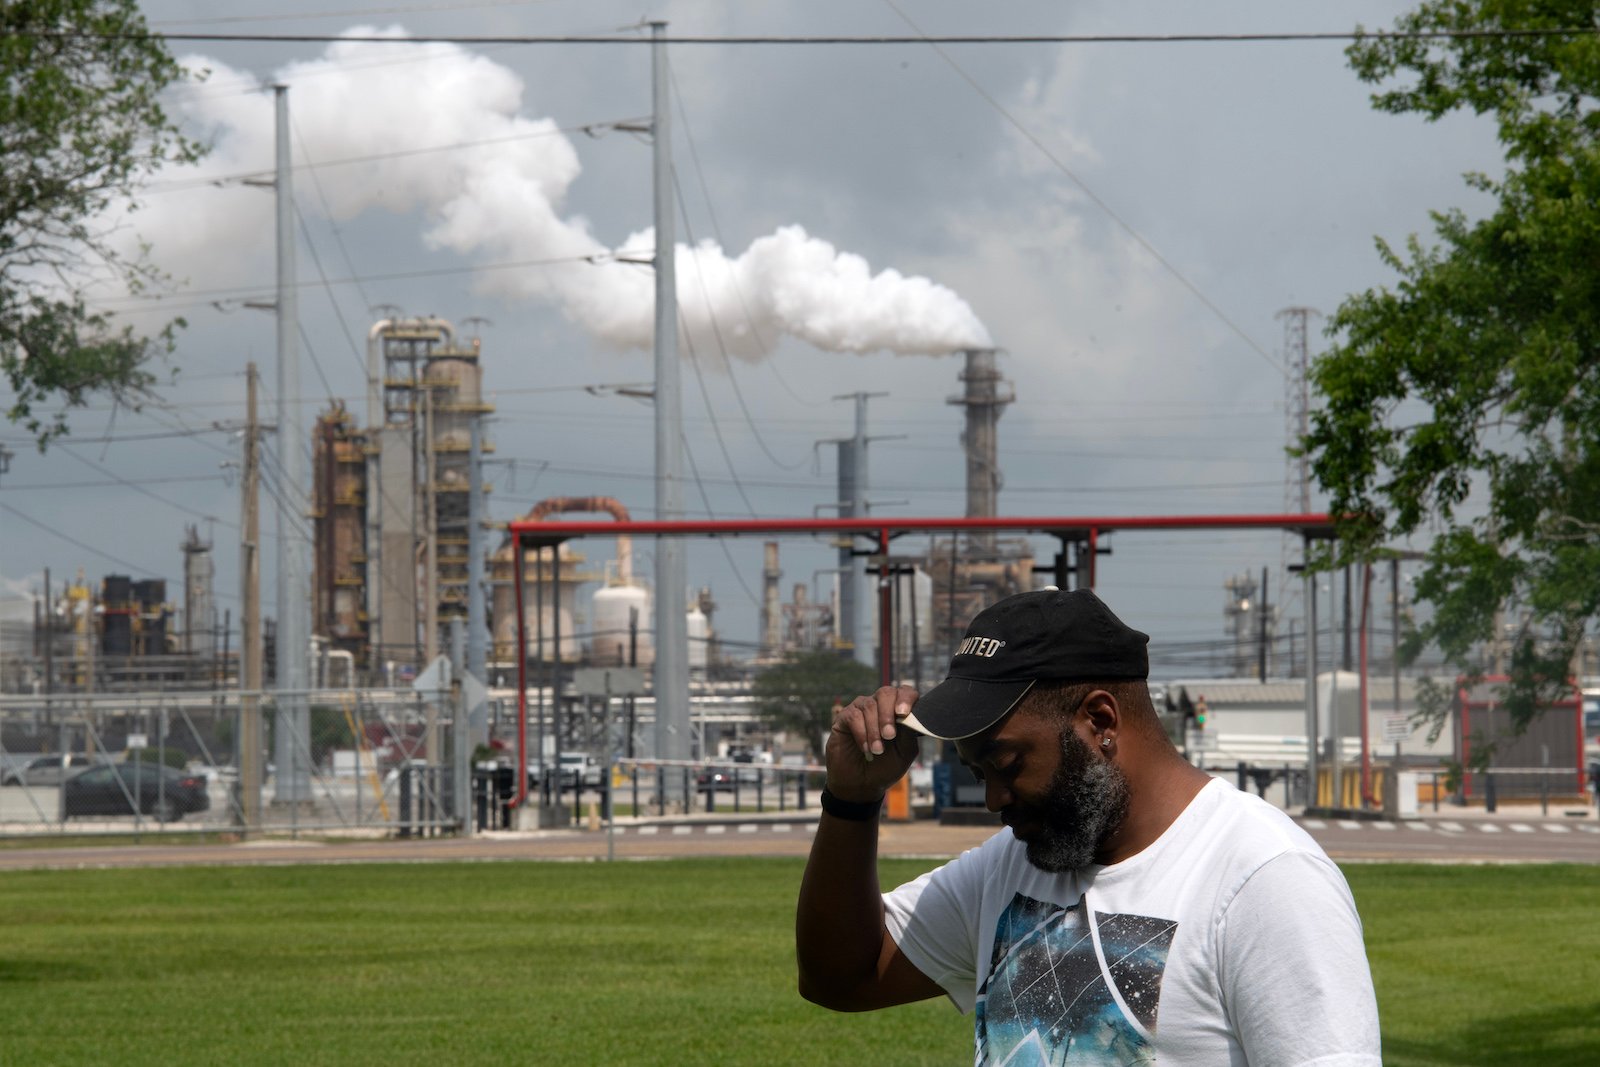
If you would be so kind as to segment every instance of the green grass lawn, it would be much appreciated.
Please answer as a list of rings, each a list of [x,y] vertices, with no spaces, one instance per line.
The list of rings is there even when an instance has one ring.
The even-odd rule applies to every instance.
[[[607,864],[511,863],[31,872],[0,874],[0,1064],[846,1064],[951,1064],[970,1059],[970,1022],[941,1000],[871,1015],[842,1016],[806,1005],[794,992],[791,913],[801,865],[797,860],[731,859]],[[1398,1064],[1591,1064],[1600,1060],[1600,867],[1359,867],[1347,870],[1364,915],[1383,1015],[1387,1062]],[[929,864],[890,861],[883,878],[897,882]]]
[[[1375,865],[1344,868],[1362,915],[1382,1019],[1386,1063],[1417,1067],[1538,1064],[1544,1067],[1576,1067],[1600,1063],[1600,866],[1409,866]]]

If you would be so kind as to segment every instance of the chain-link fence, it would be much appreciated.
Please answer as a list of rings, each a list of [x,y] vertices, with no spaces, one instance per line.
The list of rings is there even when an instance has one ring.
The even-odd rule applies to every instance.
[[[0,836],[230,833],[392,837],[588,825],[598,818],[649,818],[814,811],[823,768],[802,764],[604,759],[605,751],[638,750],[652,723],[623,712],[568,707],[559,751],[543,703],[530,701],[525,778],[518,793],[515,694],[494,692],[471,714],[456,714],[458,693],[446,689],[432,696],[405,689],[241,693],[135,693],[0,697]],[[702,746],[710,718],[702,709],[696,724]]]
[[[425,834],[456,828],[470,806],[470,782],[457,790],[456,775],[470,776],[469,734],[445,691],[434,698],[407,690],[338,690],[301,693],[133,694],[3,698],[0,702],[0,835],[223,831]]]

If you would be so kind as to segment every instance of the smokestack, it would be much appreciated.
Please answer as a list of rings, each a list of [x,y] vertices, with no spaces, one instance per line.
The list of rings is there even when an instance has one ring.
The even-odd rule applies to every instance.
[[[998,508],[998,493],[1003,481],[998,462],[997,424],[1002,411],[1015,399],[1011,385],[1002,378],[995,365],[998,350],[993,348],[972,348],[964,350],[965,366],[959,376],[965,387],[963,395],[950,398],[948,403],[966,408],[965,428],[961,439],[967,462],[967,496],[966,517],[971,518],[996,517]],[[995,536],[990,532],[972,534],[971,543],[992,551]]]
[[[213,566],[210,542],[202,542],[196,526],[187,526],[186,538],[181,547],[184,554],[184,583],[185,603],[184,626],[184,651],[201,660],[211,657],[214,649]]]
[[[763,592],[759,657],[764,660],[777,658],[781,639],[781,613],[779,583],[781,576],[779,565],[779,543],[768,541],[764,546]]]

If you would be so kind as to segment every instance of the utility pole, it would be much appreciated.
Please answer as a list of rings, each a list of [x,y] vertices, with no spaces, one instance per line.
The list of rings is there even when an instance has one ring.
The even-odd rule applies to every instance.
[[[866,517],[870,509],[868,497],[869,476],[867,422],[867,402],[870,398],[887,396],[887,393],[859,392],[832,398],[854,400],[854,436],[839,443],[839,517]],[[864,569],[855,564],[852,538],[845,536],[841,540],[839,563],[841,570],[840,598],[841,634],[851,645],[854,659],[873,666],[872,641],[868,639],[871,597]]]
[[[44,668],[44,694],[46,699],[47,721],[53,692],[54,672],[53,656],[54,642],[54,618],[50,570],[47,566],[43,571],[44,593],[44,616],[43,620],[44,640],[43,650]]]
[[[1319,576],[1310,569],[1310,540],[1302,537],[1302,564],[1301,574],[1305,585],[1306,636],[1307,658],[1305,676],[1307,749],[1306,756],[1307,780],[1306,806],[1315,808],[1319,803],[1319,760],[1320,727],[1318,709],[1318,616],[1317,591]]]
[[[1343,638],[1341,669],[1348,672],[1354,669],[1354,662],[1352,648],[1352,629],[1353,623],[1352,600],[1352,574],[1350,565],[1346,564],[1344,571],[1343,606],[1342,634]]]
[[[260,430],[257,418],[257,370],[255,362],[247,363],[247,404],[241,496],[241,597],[242,605],[241,624],[240,717],[237,740],[240,792],[238,817],[246,829],[259,829],[262,782],[262,737],[259,701],[263,671],[260,614],[259,450]]]
[[[423,388],[423,465],[424,577],[424,632],[422,663],[430,666],[439,654],[438,577],[438,509],[436,495],[437,462],[434,444],[434,388],[424,373]],[[429,759],[435,759],[430,750]]]
[[[473,413],[470,430],[468,513],[468,579],[465,660],[467,672],[480,682],[486,682],[486,641],[487,633],[484,588],[484,515],[482,455],[482,414]]]
[[[1398,716],[1402,714],[1401,702],[1400,639],[1399,604],[1400,562],[1399,557],[1391,557],[1390,562],[1390,573],[1391,595],[1390,599],[1392,635],[1391,640],[1392,714]],[[1395,741],[1395,764],[1399,767],[1401,752],[1401,742]],[[1581,673],[1573,676],[1581,678]]]
[[[654,397],[656,467],[655,512],[659,521],[677,521],[683,518],[682,432],[675,266],[674,205],[665,21],[652,22],[652,120],[655,252]],[[657,657],[654,674],[656,709],[656,758],[686,760],[691,756],[687,650],[687,572],[682,539],[665,537],[658,539],[655,557],[655,604]],[[676,775],[667,775],[667,803],[683,809],[690,801]]]
[[[1268,677],[1269,611],[1268,590],[1269,568],[1263,567],[1260,594],[1258,601],[1259,644],[1258,667],[1259,680],[1265,685]]]
[[[92,587],[88,587],[83,607],[86,614],[84,622],[85,639],[84,644],[84,690],[86,694],[93,694],[96,690],[96,641],[94,604],[95,594]],[[82,582],[82,571],[78,577]]]
[[[1283,325],[1285,443],[1293,449],[1309,431],[1310,405],[1309,378],[1309,326],[1313,317],[1320,317],[1320,312],[1310,307],[1296,306],[1282,309],[1275,316]],[[1285,479],[1283,489],[1283,510],[1287,513],[1310,513],[1312,501],[1308,455],[1286,451]],[[1291,606],[1295,588],[1289,578],[1292,568],[1290,561],[1295,550],[1294,535],[1285,530],[1280,543],[1280,596],[1286,613]]]
[[[275,758],[276,765],[274,803],[296,804],[309,801],[309,731],[307,658],[310,626],[309,579],[305,544],[297,525],[304,520],[305,479],[302,458],[303,436],[299,410],[298,334],[293,201],[287,86],[274,85],[276,120],[277,324],[277,423],[280,491],[277,496],[277,588]]]
[[[839,609],[835,624],[840,646],[849,650],[851,657],[864,664],[874,665],[873,642],[869,637],[870,629],[868,607],[871,601],[864,569],[857,565],[853,537],[842,533],[838,541]],[[837,513],[840,518],[865,517],[869,511],[867,446],[872,439],[867,436],[867,402],[870,398],[888,396],[887,392],[834,395],[833,400],[854,400],[854,436],[831,441],[837,446]]]

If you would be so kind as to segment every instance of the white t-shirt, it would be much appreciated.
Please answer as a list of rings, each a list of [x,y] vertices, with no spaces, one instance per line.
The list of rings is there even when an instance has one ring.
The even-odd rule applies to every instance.
[[[963,1013],[975,1007],[976,1064],[1125,1064],[1374,1067],[1381,1063],[1378,1016],[1358,915],[1343,875],[1315,842],[1282,812],[1221,780],[1212,780],[1153,844],[1123,862],[1055,875],[1035,868],[1009,830],[885,896],[887,927],[909,961],[943,988]]]

